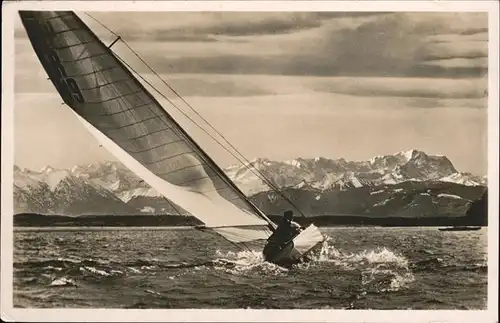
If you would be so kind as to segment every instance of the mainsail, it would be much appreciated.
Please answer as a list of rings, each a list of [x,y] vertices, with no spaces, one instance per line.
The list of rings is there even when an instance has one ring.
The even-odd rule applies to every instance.
[[[206,225],[233,242],[242,242],[268,238],[271,232],[272,222],[249,201],[207,154],[203,151],[113,53],[73,12],[31,11],[21,11],[20,16],[33,47],[48,75],[64,101],[95,136],[128,167],[139,175],[150,185],[170,200],[202,221]]]

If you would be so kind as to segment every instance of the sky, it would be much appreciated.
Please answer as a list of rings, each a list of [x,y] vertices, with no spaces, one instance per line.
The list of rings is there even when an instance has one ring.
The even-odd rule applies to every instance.
[[[485,175],[487,171],[487,84],[488,22],[486,13],[278,12],[255,13],[249,12],[97,12],[91,14],[121,37],[194,108],[249,159],[259,157],[277,160],[320,157],[361,160],[411,149],[447,156],[459,171]],[[80,124],[58,96],[37,59],[18,18],[15,31],[15,163],[22,168],[39,169],[46,165],[61,168],[114,159]],[[157,96],[164,106],[193,136],[222,167],[237,163],[172,106]],[[168,97],[175,96],[119,42],[112,48]],[[82,12],[78,14],[105,43],[111,43],[115,37]],[[175,101],[187,113],[186,107]]]

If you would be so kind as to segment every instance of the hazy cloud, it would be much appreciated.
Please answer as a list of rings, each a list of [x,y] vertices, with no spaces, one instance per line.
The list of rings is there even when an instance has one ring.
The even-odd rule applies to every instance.
[[[480,13],[355,13],[330,12],[302,13],[273,12],[259,13],[246,12],[180,13],[126,13],[91,13],[97,18],[121,35],[158,73],[173,74],[197,73],[202,74],[324,76],[431,78],[482,78],[487,72],[487,41],[484,37],[487,32],[487,15]],[[214,95],[258,95],[267,93],[260,87],[237,86],[229,83],[214,84],[198,82],[193,78],[178,85],[189,95],[206,95],[210,92]],[[17,72],[16,87],[22,89],[24,84],[32,84],[33,70],[40,70],[39,63],[26,39],[18,39],[21,45],[16,57]],[[140,72],[149,72],[132,54],[120,50],[119,42],[114,49]],[[98,35],[110,35],[88,17],[87,21]],[[440,94],[416,90],[408,95],[422,95],[426,97],[444,97]],[[29,92],[34,88],[47,89],[46,84],[29,86]],[[189,88],[189,82],[194,83],[197,90]],[[387,92],[380,89],[383,96]]]
[[[487,40],[472,38],[473,35],[483,35],[485,28],[476,25],[486,23],[485,15],[472,13],[456,14],[415,13],[411,14],[400,13],[351,16],[329,13],[264,16],[259,21],[260,14],[256,13],[252,21],[223,21],[219,24],[173,29],[170,34],[184,35],[188,39],[197,35],[201,37],[216,37],[219,41],[216,46],[200,47],[196,52],[187,50],[185,55],[175,56],[144,51],[143,55],[163,72],[188,73],[227,73],[341,76],[461,77],[479,77],[485,75],[487,68],[479,58],[487,58]],[[231,43],[236,35],[245,40],[245,44]],[[271,51],[274,47],[274,53],[265,55],[262,50]],[[281,36],[272,33],[286,33]],[[450,66],[450,59],[456,59]]]
[[[465,30],[459,33],[462,35],[472,35],[479,34],[488,33],[488,28],[470,28],[472,29]]]
[[[267,89],[263,86],[247,82],[241,78],[236,81],[231,80],[231,78],[219,79],[215,80],[211,79],[188,77],[183,78],[177,77],[169,81],[169,83],[181,96],[198,96],[221,97],[233,97],[254,96],[275,94],[272,90]]]
[[[457,80],[445,79],[395,78],[333,78],[317,82],[312,86],[316,90],[322,92],[340,93],[358,96],[373,97],[398,97],[436,99],[481,99],[486,97],[486,93],[487,79],[463,79]],[[480,107],[486,107],[485,104]],[[472,106],[477,108],[477,105]]]
[[[133,13],[115,13],[111,15],[100,13],[89,13],[94,17],[105,24],[113,27],[114,32],[127,39],[139,39],[168,40],[171,35],[187,35],[192,37],[196,36],[202,39],[212,36],[245,36],[275,34],[285,34],[300,30],[320,27],[323,21],[338,16],[346,15],[333,15],[329,13],[293,12],[186,12],[179,13],[175,12],[152,13],[135,12]],[[89,23],[95,24],[89,17]]]

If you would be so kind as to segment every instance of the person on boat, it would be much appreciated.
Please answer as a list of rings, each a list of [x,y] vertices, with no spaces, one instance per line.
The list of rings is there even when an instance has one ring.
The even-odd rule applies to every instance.
[[[284,212],[283,220],[282,221],[278,226],[274,233],[275,235],[278,231],[278,234],[283,236],[284,240],[290,240],[298,234],[301,230],[301,226],[297,223],[293,221],[293,211],[289,210]]]
[[[268,239],[266,245],[264,249],[264,255],[270,256],[278,252],[282,249],[297,235],[301,232],[301,228],[299,224],[293,221],[293,211],[288,210],[284,212],[283,219],[274,232]]]

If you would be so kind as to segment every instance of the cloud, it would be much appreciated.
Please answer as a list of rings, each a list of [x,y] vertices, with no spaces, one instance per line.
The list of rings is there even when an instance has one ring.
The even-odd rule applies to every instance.
[[[150,41],[167,42],[216,42],[218,41],[217,37],[210,35],[189,34],[176,31],[167,31],[163,32],[131,32],[126,35],[126,39],[131,42],[136,41],[141,41],[146,40]]]
[[[477,77],[484,74],[484,69],[466,65],[460,67],[438,66],[429,66],[424,63],[429,60],[451,58],[470,58],[487,57],[487,42],[472,42],[462,39],[459,34],[452,38],[450,42],[437,44],[427,40],[432,36],[464,30],[464,26],[459,28],[455,25],[460,24],[461,16],[449,15],[436,15],[423,13],[417,14],[402,14],[384,15],[378,19],[368,21],[355,28],[336,33],[324,33],[324,40],[306,54],[310,56],[313,51],[319,53],[315,58],[315,63],[326,69],[330,66],[332,74],[343,75],[356,75],[375,76],[379,75],[396,76],[463,77]]]
[[[253,82],[248,82],[243,78],[239,78],[235,80],[229,76],[215,78],[210,76],[206,77],[200,76],[188,76],[186,77],[178,76],[174,78],[170,77],[168,83],[182,96],[189,97],[193,96],[206,97],[233,97],[258,96],[274,94],[276,93],[270,89]],[[160,83],[158,80],[152,82],[153,85],[158,88],[165,88],[163,87],[159,87]],[[153,79],[151,76],[149,79]]]
[[[257,21],[253,23],[243,20],[232,21],[231,23],[224,23],[208,26],[187,28],[183,29],[197,34],[237,36],[260,35],[273,34],[281,34],[290,33],[297,30],[315,28],[321,26],[322,20],[322,16],[309,13],[296,13],[280,15],[271,15],[263,13]],[[236,12],[234,16],[239,16]]]
[[[183,73],[211,73],[300,75],[345,76],[453,77],[482,77],[488,72],[483,59],[487,57],[487,40],[476,37],[484,35],[484,28],[477,27],[478,23],[486,24],[484,20],[477,19],[487,17],[471,13],[455,14],[412,13],[386,13],[378,15],[362,15],[358,16],[334,15],[317,16],[310,14],[295,20],[286,15],[270,16],[254,24],[248,23],[223,22],[216,26],[187,28],[185,35],[205,34],[204,38],[214,32],[221,32],[217,44],[195,47],[182,47],[182,44],[170,44],[178,51],[186,50],[181,54],[171,55],[166,47],[162,55],[145,49],[142,54],[162,72]],[[286,30],[294,32],[279,35],[272,34],[272,30],[284,32]],[[241,39],[244,43],[235,43],[234,39]]]
[[[413,98],[436,99],[482,99],[486,97],[487,79],[462,79],[456,80],[450,79],[420,78],[329,78],[324,80],[319,79],[312,87],[315,91],[346,94],[357,96],[370,97],[400,97]]]
[[[470,28],[472,29],[465,30],[459,33],[462,35],[470,35],[483,34],[488,33],[488,28]]]
[[[91,16],[113,28],[114,32],[129,40],[141,39],[160,40],[172,40],[172,35],[179,39],[183,35],[195,41],[210,39],[215,36],[245,36],[275,34],[286,34],[301,30],[320,27],[323,21],[339,15],[333,15],[328,13],[300,12],[261,12],[257,13],[247,12],[184,12],[180,13],[164,12],[149,13],[135,12],[131,13],[90,13]],[[94,27],[100,28],[89,17],[87,21]]]
[[[159,73],[172,74],[203,74],[317,76],[327,77],[390,78],[465,78],[473,80],[484,77],[487,72],[487,15],[479,13],[344,13],[334,12],[300,13],[222,13],[146,13],[91,13],[116,31]],[[266,95],[268,90],[260,86],[222,81],[220,83],[191,81],[178,81],[185,95]],[[44,90],[51,88],[50,84],[38,84],[30,79],[42,69],[26,38],[17,38],[22,45],[16,51],[16,87],[22,91]],[[124,51],[125,47],[118,42],[112,49],[143,74],[149,72],[132,54]],[[447,95],[426,91],[417,90],[407,94],[441,98]],[[109,35],[97,24],[87,17],[87,21],[99,35]],[[471,86],[471,91],[476,96],[483,92]],[[392,95],[385,89],[379,89],[382,95]],[[23,35],[22,27],[17,32]],[[363,95],[357,92],[349,95]]]

